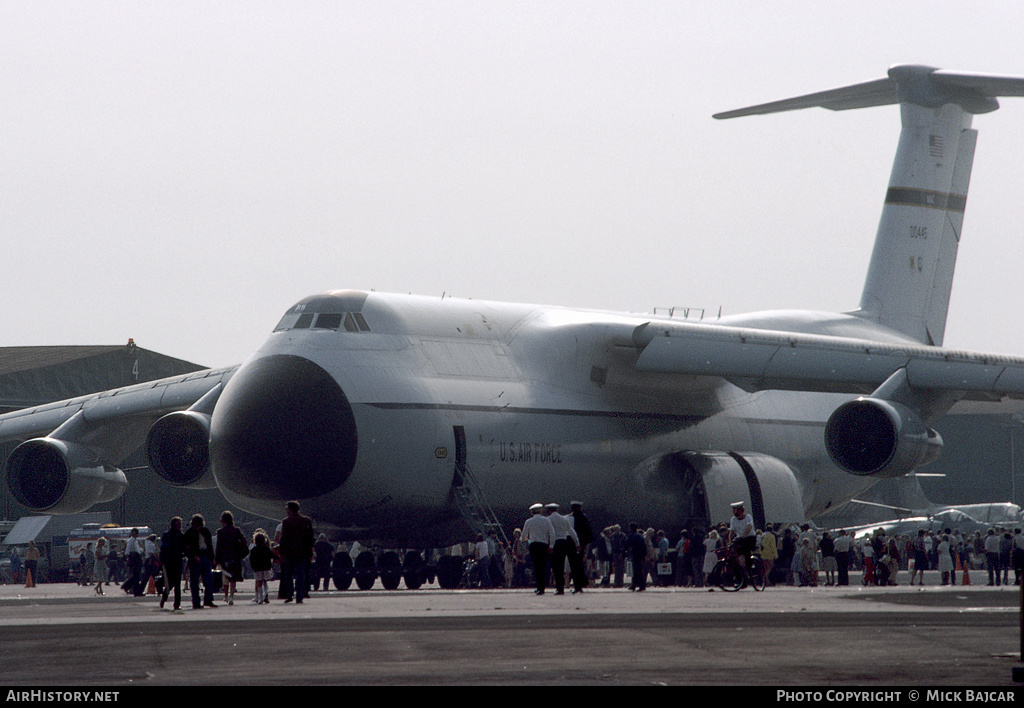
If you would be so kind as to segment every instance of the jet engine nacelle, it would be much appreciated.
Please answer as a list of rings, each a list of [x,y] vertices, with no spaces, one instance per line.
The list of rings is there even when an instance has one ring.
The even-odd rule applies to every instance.
[[[211,470],[209,447],[211,417],[204,413],[188,410],[171,413],[159,419],[151,428],[147,436],[146,449],[150,464],[159,476],[171,485],[195,489],[209,489],[217,486]]]
[[[926,425],[916,413],[901,404],[876,398],[862,397],[842,405],[834,411],[825,426],[825,446],[834,463],[850,474],[890,478],[901,476],[938,458],[942,448],[941,436]]]
[[[103,462],[93,450],[81,444],[48,437],[31,439],[18,446],[10,455],[7,465],[8,486],[17,502],[33,510],[61,514],[79,513],[98,503],[111,501],[119,497],[127,487],[127,479],[121,470]]]

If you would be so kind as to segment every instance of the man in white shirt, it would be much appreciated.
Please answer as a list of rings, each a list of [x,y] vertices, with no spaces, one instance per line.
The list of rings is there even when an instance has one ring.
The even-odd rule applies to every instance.
[[[546,568],[547,560],[555,541],[555,532],[550,520],[542,514],[544,506],[538,503],[530,507],[531,517],[523,524],[521,538],[526,542],[533,564],[536,588],[535,593],[539,595],[544,594],[546,585]]]
[[[559,507],[558,503],[551,503],[545,506],[545,512],[554,529],[554,541],[551,553],[551,564],[555,582],[557,595],[564,595],[565,575],[565,562],[569,552],[569,545],[572,544],[574,549],[578,548],[579,540],[571,521],[558,512]]]
[[[144,557],[144,546],[142,541],[138,538],[139,532],[138,528],[133,528],[130,536],[126,543],[125,552],[130,575],[128,579],[121,587],[128,594],[138,596],[144,595],[144,590],[141,586],[141,574]]]
[[[745,512],[744,502],[740,501],[731,504],[733,517],[730,521],[729,530],[729,539],[734,549],[742,558],[741,562],[745,568],[754,550],[756,543],[756,533],[752,516]]]

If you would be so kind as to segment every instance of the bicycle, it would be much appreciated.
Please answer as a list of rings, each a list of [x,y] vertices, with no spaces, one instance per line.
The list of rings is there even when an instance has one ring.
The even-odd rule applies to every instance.
[[[459,586],[460,588],[473,589],[480,587],[480,569],[478,566],[478,561],[473,557],[466,557],[464,560],[463,571]]]
[[[765,588],[767,580],[762,558],[753,553],[750,559],[749,567],[744,568],[739,561],[739,555],[731,548],[727,547],[716,550],[719,560],[714,567],[709,579],[712,583],[727,592],[737,591],[747,586],[753,587],[754,591],[761,591]]]

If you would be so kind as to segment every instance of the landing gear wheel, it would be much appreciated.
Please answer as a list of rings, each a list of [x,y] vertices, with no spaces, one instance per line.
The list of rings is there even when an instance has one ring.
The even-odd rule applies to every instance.
[[[458,589],[463,575],[464,559],[460,556],[443,556],[438,559],[437,572],[437,579],[441,588],[446,589]]]
[[[408,589],[413,590],[419,589],[423,585],[425,578],[425,565],[421,556],[417,551],[408,551],[404,558],[402,570],[402,576]]]
[[[369,551],[363,551],[357,556],[354,566],[354,577],[357,587],[361,590],[368,590],[372,588],[376,580],[377,574],[373,553]]]
[[[353,566],[351,558],[348,553],[337,553],[334,557],[332,564],[332,578],[335,588],[339,590],[347,590],[351,586],[353,578]]]
[[[402,575],[402,568],[397,552],[390,551],[383,554],[380,559],[380,569],[379,571],[381,583],[386,590],[394,590],[398,589]]]

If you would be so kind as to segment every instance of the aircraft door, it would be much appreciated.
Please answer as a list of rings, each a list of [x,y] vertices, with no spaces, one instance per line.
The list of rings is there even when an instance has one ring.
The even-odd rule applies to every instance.
[[[455,463],[457,471],[461,472],[465,471],[467,463],[467,452],[466,435],[464,426],[456,425],[453,429],[455,445]]]

